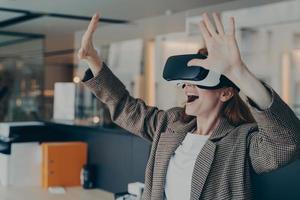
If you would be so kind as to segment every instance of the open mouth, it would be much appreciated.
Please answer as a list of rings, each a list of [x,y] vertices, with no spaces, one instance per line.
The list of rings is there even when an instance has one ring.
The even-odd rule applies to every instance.
[[[193,102],[200,97],[198,96],[192,95],[188,95],[187,98],[187,103],[189,103]]]

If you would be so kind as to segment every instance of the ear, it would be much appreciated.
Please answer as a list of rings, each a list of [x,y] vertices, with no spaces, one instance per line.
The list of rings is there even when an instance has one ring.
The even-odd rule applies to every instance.
[[[222,88],[220,94],[220,100],[221,102],[225,102],[229,100],[234,96],[235,92],[233,88],[231,87],[227,87],[229,88]]]

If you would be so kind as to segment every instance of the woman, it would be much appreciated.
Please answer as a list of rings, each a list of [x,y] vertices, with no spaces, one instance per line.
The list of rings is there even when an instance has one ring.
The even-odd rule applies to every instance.
[[[272,88],[260,82],[249,70],[241,58],[235,37],[235,27],[233,17],[229,21],[229,31],[225,32],[219,16],[213,13],[216,30],[205,12],[200,28],[207,46],[208,56],[206,60],[190,60],[189,65],[202,66],[226,76],[247,96],[247,104],[256,122],[252,120],[251,115],[246,113],[248,109],[240,101],[237,90],[233,87],[225,87],[213,90],[199,88],[194,85],[186,84],[184,90],[188,100],[184,108],[174,108],[164,111],[154,107],[147,106],[142,100],[131,97],[124,86],[102,61],[92,44],[92,37],[97,25],[99,14],[94,15],[87,30],[82,39],[82,45],[79,51],[78,56],[89,64],[90,69],[86,72],[83,82],[101,101],[107,104],[114,122],[133,133],[152,142],[151,151],[146,170],[143,199],[168,199],[172,200],[199,199],[251,199],[251,172],[253,171],[258,174],[271,171],[290,163],[296,158],[300,141],[300,124],[299,120],[287,105],[280,98]],[[228,105],[239,103],[241,109],[235,109],[235,113],[228,114]],[[189,117],[182,120],[182,114],[184,110]]]

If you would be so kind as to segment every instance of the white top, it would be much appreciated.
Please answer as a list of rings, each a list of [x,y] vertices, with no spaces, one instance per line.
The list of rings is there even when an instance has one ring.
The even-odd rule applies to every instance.
[[[192,175],[196,159],[202,148],[205,144],[209,137],[208,135],[200,135],[196,134],[188,133],[180,146],[176,149],[175,154],[171,157],[168,168],[166,176],[165,191],[165,199],[170,200],[180,199],[181,200],[186,200],[190,199]]]

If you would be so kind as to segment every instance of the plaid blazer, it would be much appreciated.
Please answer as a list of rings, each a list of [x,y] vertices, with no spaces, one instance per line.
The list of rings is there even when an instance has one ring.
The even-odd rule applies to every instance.
[[[231,199],[251,199],[251,173],[254,172],[258,174],[269,172],[278,168],[286,165],[296,159],[299,148],[300,138],[300,124],[299,120],[292,111],[271,88],[267,87],[272,95],[272,102],[269,108],[263,110],[259,110],[248,100],[248,104],[257,123],[245,124],[235,127],[228,123],[226,119],[222,118],[218,126],[214,131],[202,149],[197,158],[193,172],[190,199],[194,200],[203,199],[212,199],[216,200]],[[110,111],[112,119],[118,125],[139,136],[152,142],[151,150],[145,173],[145,187],[143,195],[143,199],[148,200],[160,200],[164,198],[164,189],[166,174],[170,158],[186,136],[187,132],[196,127],[196,120],[193,119],[185,123],[180,120],[184,108],[172,108],[166,111],[153,107],[147,106],[142,100],[131,97],[125,87],[105,64],[103,68],[94,78],[91,71],[87,69],[83,82],[97,97],[101,101],[107,105]]]

